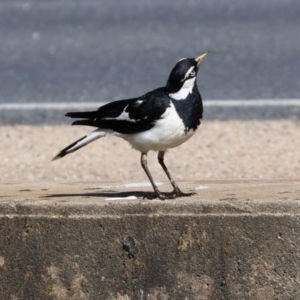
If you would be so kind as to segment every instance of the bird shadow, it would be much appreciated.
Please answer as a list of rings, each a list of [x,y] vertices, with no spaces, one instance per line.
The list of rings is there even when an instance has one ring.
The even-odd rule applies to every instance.
[[[152,192],[137,191],[119,192],[113,191],[109,191],[107,192],[96,192],[76,193],[62,193],[52,194],[40,196],[40,198],[44,198],[45,199],[50,198],[54,198],[75,197],[79,197],[88,198],[92,197],[101,198],[124,198],[132,196],[134,196],[138,198],[147,199],[154,199],[156,195]]]

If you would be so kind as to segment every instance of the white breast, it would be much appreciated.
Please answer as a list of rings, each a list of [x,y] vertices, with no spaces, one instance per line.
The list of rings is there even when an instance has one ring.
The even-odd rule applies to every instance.
[[[185,127],[181,118],[179,117],[173,104],[171,105],[162,116],[162,119],[158,120],[153,128],[144,132],[137,133],[129,135],[121,135],[121,137],[128,141],[132,146],[135,149],[141,152],[146,153],[151,150],[158,151],[164,151],[170,148],[176,147],[183,143],[187,140],[194,134],[194,130],[190,130],[186,135],[185,132]]]

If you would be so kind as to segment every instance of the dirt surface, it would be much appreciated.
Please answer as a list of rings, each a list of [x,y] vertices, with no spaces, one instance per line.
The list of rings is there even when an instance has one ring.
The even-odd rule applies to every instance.
[[[204,122],[197,133],[187,142],[178,148],[170,150],[165,157],[165,162],[174,177],[179,180],[236,179],[253,179],[300,178],[300,121],[278,120],[275,121],[212,121]],[[114,137],[105,137],[62,159],[51,162],[52,157],[63,148],[92,130],[88,127],[56,126],[19,126],[0,126],[0,133],[1,144],[0,149],[1,158],[0,165],[1,182],[56,181],[121,181],[125,180],[148,181],[146,176],[140,165],[140,154],[131,148],[127,142]],[[156,181],[166,179],[165,175],[157,161],[155,153],[150,152],[148,156],[148,165]]]

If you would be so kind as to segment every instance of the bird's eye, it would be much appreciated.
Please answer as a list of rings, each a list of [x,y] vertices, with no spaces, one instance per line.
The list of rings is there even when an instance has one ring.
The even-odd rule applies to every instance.
[[[196,73],[193,69],[190,73],[190,77],[194,77],[196,74]]]

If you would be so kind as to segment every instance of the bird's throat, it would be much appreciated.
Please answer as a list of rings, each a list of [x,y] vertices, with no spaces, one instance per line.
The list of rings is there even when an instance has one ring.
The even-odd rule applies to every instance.
[[[196,77],[186,80],[180,89],[180,90],[174,93],[169,93],[169,95],[172,99],[179,100],[183,100],[187,99],[188,95],[192,93],[193,89],[193,88],[195,84]]]

